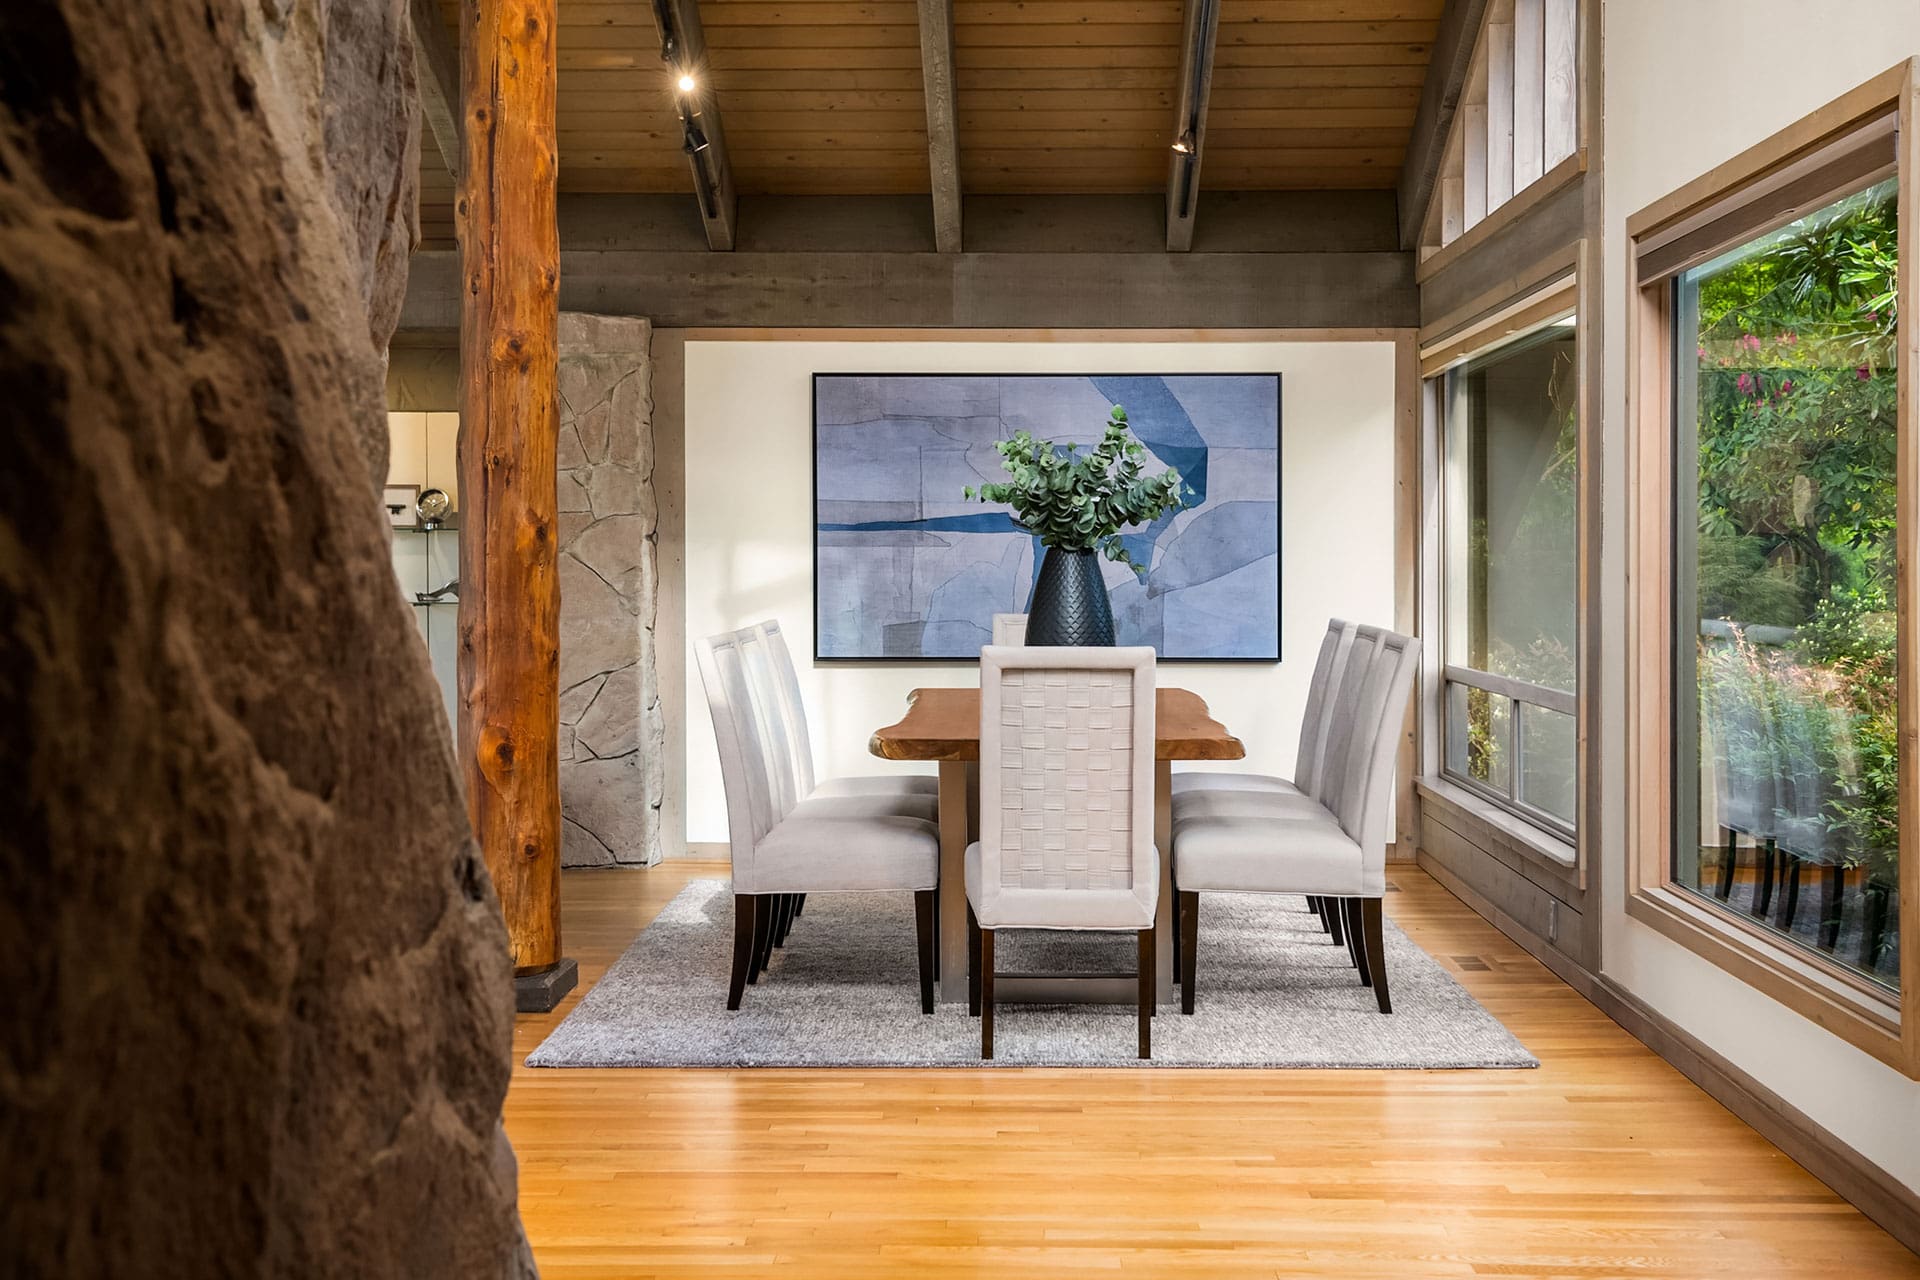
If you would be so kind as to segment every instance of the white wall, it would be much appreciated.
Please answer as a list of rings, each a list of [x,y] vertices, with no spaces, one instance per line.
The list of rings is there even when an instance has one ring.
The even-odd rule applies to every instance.
[[[1335,615],[1389,625],[1393,622],[1393,346],[1385,342],[1112,343],[1004,342],[687,342],[686,350],[686,623],[689,640],[771,617],[779,620],[799,665],[820,776],[899,769],[866,753],[870,732],[899,719],[911,688],[974,683],[977,670],[968,664],[813,664],[811,375],[816,372],[1279,372],[1282,376],[1282,664],[1170,664],[1160,679],[1197,690],[1250,751],[1243,768],[1290,774],[1307,683],[1327,619]],[[687,819],[689,841],[724,841],[726,816],[715,748],[697,677],[689,676]]]
[[[1817,6],[1794,0],[1609,0],[1605,7],[1604,238],[1604,380],[1606,518],[1602,610],[1606,629],[1602,713],[1605,730],[1603,864],[1603,964],[1606,974],[1906,1184],[1920,1190],[1920,1087],[1624,913],[1626,844],[1620,821],[1628,744],[1624,740],[1624,509],[1627,367],[1625,361],[1625,222],[1628,216],[1920,49],[1920,4],[1912,0],[1856,0]]]

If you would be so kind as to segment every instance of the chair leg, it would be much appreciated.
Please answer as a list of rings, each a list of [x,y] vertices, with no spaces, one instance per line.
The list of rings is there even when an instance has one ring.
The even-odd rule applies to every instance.
[[[979,930],[980,963],[979,974],[982,1060],[993,1060],[994,983],[994,932],[990,930]]]
[[[1156,1002],[1156,976],[1155,931],[1152,927],[1138,931],[1137,981],[1138,985],[1138,1058],[1151,1059],[1151,1024]]]
[[[727,1008],[731,1011],[739,1010],[752,961],[755,955],[756,899],[754,895],[734,894],[735,928]]]
[[[1368,953],[1363,931],[1361,899],[1343,899],[1344,915],[1343,923],[1346,929],[1352,959],[1362,985],[1368,987],[1373,986]]]
[[[1770,838],[1763,842],[1757,859],[1759,876],[1750,910],[1752,915],[1763,918],[1770,908],[1774,885],[1776,843]]]
[[[931,1015],[934,1011],[935,940],[938,928],[937,913],[937,890],[921,890],[915,892],[916,926],[919,962],[920,996],[923,1015]]]
[[[1179,985],[1182,981],[1183,973],[1182,962],[1183,958],[1182,935],[1182,924],[1179,893],[1176,886],[1174,899],[1170,911],[1170,937],[1173,981]]]
[[[1194,1012],[1196,973],[1199,898],[1198,892],[1182,892],[1177,895],[1176,906],[1180,924],[1179,944],[1181,972],[1181,1009],[1183,1014],[1190,1015]]]
[[[797,919],[803,912],[807,895],[803,893],[795,896],[793,915]]]
[[[1334,946],[1345,945],[1344,912],[1342,899],[1328,897],[1323,899],[1326,909],[1327,925]]]
[[[775,895],[756,895],[753,948],[748,983],[757,983],[758,978],[766,969],[771,951],[773,919],[777,899]]]
[[[1330,932],[1331,930],[1325,897],[1310,895],[1308,899],[1309,907],[1315,914],[1324,932]]]
[[[1804,862],[1798,856],[1785,850],[1780,850],[1781,873],[1784,884],[1780,906],[1776,916],[1776,926],[1790,933],[1797,915]]]
[[[782,894],[775,896],[771,932],[771,947],[777,949],[784,946],[790,922],[790,913],[791,895]]]
[[[1737,854],[1737,833],[1731,829],[1727,829],[1726,838],[1716,891],[1716,896],[1723,902],[1729,899],[1732,887]]]
[[[1846,869],[1844,864],[1836,862],[1827,869],[1826,886],[1823,896],[1820,947],[1832,953],[1836,948],[1843,917]]]
[[[1364,949],[1369,959],[1369,969],[1379,1011],[1384,1015],[1392,1012],[1388,983],[1384,942],[1383,901],[1377,897],[1360,899],[1361,921],[1365,937]]]
[[[969,1004],[969,1015],[975,1017],[982,1015],[982,932],[970,901],[967,908]]]

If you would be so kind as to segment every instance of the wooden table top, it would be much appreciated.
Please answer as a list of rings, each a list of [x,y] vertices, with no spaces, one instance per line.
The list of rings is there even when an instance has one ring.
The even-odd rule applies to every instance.
[[[979,758],[980,689],[974,687],[916,689],[910,694],[907,714],[897,723],[875,731],[868,746],[873,756],[900,761],[973,761]],[[1156,758],[1162,760],[1237,760],[1246,755],[1243,743],[1212,718],[1203,699],[1186,689],[1161,687],[1156,690]]]

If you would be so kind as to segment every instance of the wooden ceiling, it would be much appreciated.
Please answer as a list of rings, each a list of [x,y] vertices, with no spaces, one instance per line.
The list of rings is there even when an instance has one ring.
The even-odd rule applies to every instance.
[[[952,0],[960,186],[966,194],[1158,192],[1166,187],[1182,55],[1182,0]],[[738,192],[745,194],[911,194],[931,189],[916,0],[700,0],[711,78]],[[1222,0],[1200,181],[1206,190],[1360,189],[1393,187],[1405,154],[1444,0]],[[652,6],[643,0],[560,0],[558,126],[562,192],[692,192]],[[422,140],[422,226],[428,247],[452,247],[452,184],[430,138]],[[454,30],[459,0],[440,0],[448,31]]]

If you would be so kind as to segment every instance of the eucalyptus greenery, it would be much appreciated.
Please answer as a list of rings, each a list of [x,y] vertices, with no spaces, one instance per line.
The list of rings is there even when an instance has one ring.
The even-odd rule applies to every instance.
[[[1194,492],[1173,468],[1149,477],[1141,474],[1146,450],[1130,432],[1124,407],[1114,405],[1100,443],[1083,455],[1073,443],[1060,447],[1021,431],[995,445],[1010,481],[966,487],[964,496],[1011,507],[1018,523],[1040,539],[1044,547],[1075,551],[1094,550],[1144,576],[1147,569],[1132,558],[1120,540],[1120,531],[1129,526],[1150,523],[1166,513],[1183,509]]]

